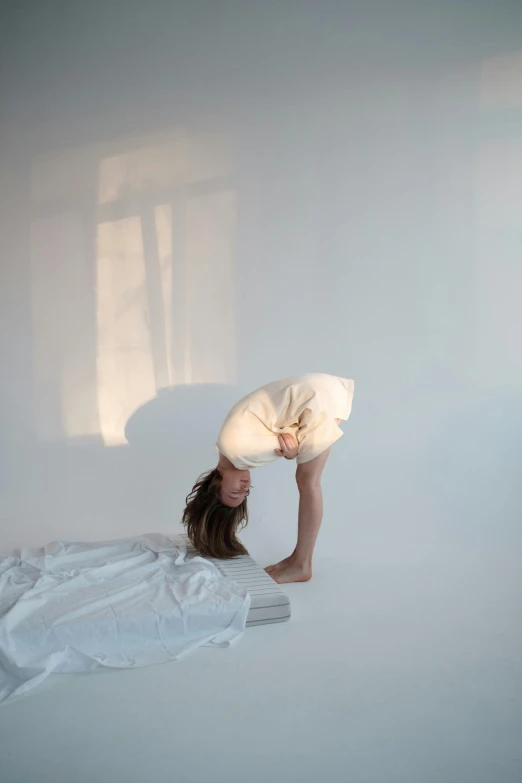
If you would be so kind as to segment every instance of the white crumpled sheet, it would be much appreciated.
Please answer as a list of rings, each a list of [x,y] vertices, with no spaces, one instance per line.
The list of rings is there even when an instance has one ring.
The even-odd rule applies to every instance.
[[[223,577],[212,563],[200,557],[185,560],[186,548],[181,538],[151,534],[129,539],[101,542],[79,543],[57,540],[40,549],[23,549],[19,556],[0,556],[0,701],[24,693],[37,685],[51,673],[87,672],[99,667],[134,668],[173,660],[199,646],[209,644],[227,645],[243,633],[251,599],[239,585]]]

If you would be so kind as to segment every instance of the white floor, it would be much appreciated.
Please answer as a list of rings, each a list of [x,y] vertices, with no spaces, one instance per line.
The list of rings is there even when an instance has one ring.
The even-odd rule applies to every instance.
[[[518,612],[522,580],[518,558],[508,552],[475,554],[457,555],[442,567],[434,563],[409,567],[357,561],[346,555],[318,556],[313,582],[288,587],[294,613],[290,623],[250,628],[236,646],[228,650],[202,649],[176,663],[133,671],[105,671],[99,674],[51,677],[37,690],[0,708],[1,783],[113,783],[117,781],[167,783],[313,781],[363,783],[520,783],[522,779],[522,633]]]

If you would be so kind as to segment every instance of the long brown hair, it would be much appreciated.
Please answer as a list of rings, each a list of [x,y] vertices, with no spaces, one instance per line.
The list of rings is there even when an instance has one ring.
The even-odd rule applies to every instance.
[[[248,522],[248,515],[246,498],[238,507],[232,508],[225,505],[218,499],[222,476],[217,468],[200,476],[186,499],[186,507],[183,513],[182,521],[187,530],[188,537],[198,552],[204,556],[224,559],[228,559],[248,553],[236,536],[236,532],[246,526]]]

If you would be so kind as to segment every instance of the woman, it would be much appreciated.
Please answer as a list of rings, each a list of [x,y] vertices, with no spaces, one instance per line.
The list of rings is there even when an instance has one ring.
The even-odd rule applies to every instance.
[[[298,535],[294,552],[284,560],[265,569],[277,583],[308,581],[312,575],[312,557],[323,514],[321,476],[333,443],[343,435],[339,427],[340,420],[347,420],[351,411],[354,388],[354,381],[323,374],[309,374],[276,381],[253,392],[238,402],[228,414],[217,441],[219,456],[217,467],[200,477],[187,498],[183,519],[190,539],[198,551],[209,557],[230,558],[247,552],[236,536],[236,531],[248,523],[247,498],[250,492],[250,469],[270,463],[279,458],[297,459],[296,479],[299,492]]]

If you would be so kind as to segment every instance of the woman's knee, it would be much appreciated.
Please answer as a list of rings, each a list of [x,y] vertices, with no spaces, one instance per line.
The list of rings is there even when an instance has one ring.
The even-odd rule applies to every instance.
[[[321,474],[314,471],[304,471],[296,470],[296,482],[300,492],[308,490],[320,488],[321,484]]]

